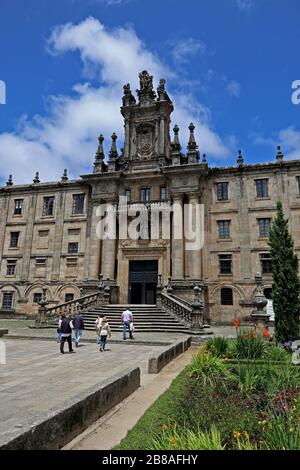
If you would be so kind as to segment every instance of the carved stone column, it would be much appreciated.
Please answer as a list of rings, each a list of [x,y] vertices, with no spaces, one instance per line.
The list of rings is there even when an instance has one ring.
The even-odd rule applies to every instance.
[[[182,202],[183,196],[182,194],[178,194],[173,196],[173,211],[172,244],[172,279],[184,279],[184,255],[183,222],[183,206]]]
[[[99,222],[100,218],[97,214],[97,209],[101,201],[93,201],[92,218],[91,222],[90,235],[89,259],[89,279],[99,279],[100,269],[101,244],[101,240],[98,235],[97,230],[97,225]]]
[[[110,280],[114,280],[115,269],[116,247],[116,222],[117,224],[115,209],[113,200],[108,202],[107,209],[109,215],[107,219],[110,227],[110,238],[103,237],[102,242],[101,272],[103,275],[104,279]]]
[[[197,245],[202,241],[197,239],[201,236],[201,219],[199,208],[196,204],[199,204],[199,194],[189,194],[189,204],[187,222],[185,225],[186,228],[189,227],[191,231],[191,234],[195,233],[195,241],[191,240],[185,240],[185,247],[187,255],[188,269],[187,268],[190,279],[201,279],[201,248]],[[204,230],[203,226],[202,230]]]

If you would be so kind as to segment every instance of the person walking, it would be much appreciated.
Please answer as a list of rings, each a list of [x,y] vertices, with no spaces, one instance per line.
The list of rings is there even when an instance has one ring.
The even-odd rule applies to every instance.
[[[127,309],[123,311],[122,315],[123,333],[123,340],[126,340],[126,334],[127,328],[129,331],[129,335],[130,339],[133,339],[133,336],[132,331],[130,327],[131,323],[133,324],[133,316],[132,312],[128,309]]]
[[[64,354],[64,344],[67,339],[70,354],[71,352],[75,352],[72,348],[72,329],[74,328],[72,320],[69,318],[64,314],[62,314],[62,317],[60,321],[59,319],[59,327],[61,335],[60,350],[61,353]]]
[[[95,323],[96,332],[97,336],[97,344],[100,344],[100,339],[101,331],[103,320],[107,320],[107,319],[106,315],[102,314],[100,314],[96,320]]]
[[[80,311],[77,311],[74,317],[73,322],[74,329],[75,335],[75,346],[78,347],[79,345],[80,339],[81,339],[84,327],[84,322],[82,314]]]
[[[105,351],[106,341],[107,343],[107,337],[111,337],[111,332],[110,327],[106,319],[106,317],[105,316],[102,320],[102,323],[100,335],[100,348],[99,350],[100,352]]]

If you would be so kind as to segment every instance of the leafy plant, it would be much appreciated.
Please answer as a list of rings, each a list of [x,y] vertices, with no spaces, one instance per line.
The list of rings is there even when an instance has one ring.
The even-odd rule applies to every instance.
[[[229,341],[227,338],[223,337],[214,337],[216,338],[209,339],[206,343],[207,350],[211,352],[214,356],[219,357],[225,357],[228,351],[229,345]]]
[[[268,346],[267,342],[260,336],[254,331],[239,331],[236,340],[233,341],[233,346],[232,351],[235,357],[242,359],[260,359],[264,357],[266,353]]]
[[[226,446],[222,445],[220,433],[213,424],[208,432],[204,432],[200,430],[196,432],[183,428],[178,429],[176,424],[173,424],[169,429],[168,425],[165,429],[163,429],[161,434],[154,438],[150,449],[153,450],[224,450]]]
[[[215,381],[221,377],[225,379],[230,378],[230,374],[227,366],[222,360],[217,357],[213,356],[209,351],[201,351],[194,356],[191,363],[189,367],[190,375],[203,383],[212,385]]]
[[[265,351],[266,359],[270,361],[278,361],[291,362],[291,355],[283,348],[279,346],[272,345]]]

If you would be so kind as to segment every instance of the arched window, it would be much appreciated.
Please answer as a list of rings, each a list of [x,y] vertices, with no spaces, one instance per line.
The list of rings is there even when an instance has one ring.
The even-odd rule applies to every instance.
[[[221,305],[233,305],[233,292],[231,288],[222,288],[221,291]]]

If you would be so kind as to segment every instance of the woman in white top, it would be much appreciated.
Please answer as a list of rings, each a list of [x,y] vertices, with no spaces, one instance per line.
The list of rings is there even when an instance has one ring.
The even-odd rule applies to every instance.
[[[95,322],[95,325],[97,337],[97,344],[100,344],[100,340],[101,330],[103,322],[103,320],[107,320],[106,316],[102,314],[100,315],[99,315]]]
[[[100,337],[100,347],[99,351],[101,352],[105,350],[106,343],[107,339],[107,337],[111,337],[111,332],[110,327],[107,321],[106,317],[105,316],[102,320],[102,323]]]

